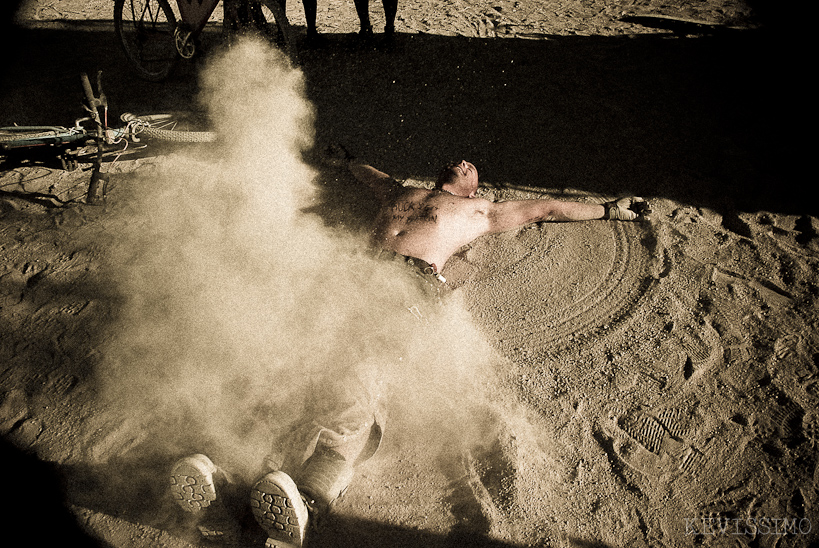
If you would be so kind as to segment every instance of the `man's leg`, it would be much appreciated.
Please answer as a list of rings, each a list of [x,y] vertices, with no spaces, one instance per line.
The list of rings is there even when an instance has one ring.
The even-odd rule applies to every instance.
[[[331,506],[345,491],[353,478],[355,467],[370,458],[380,445],[383,422],[377,409],[377,397],[354,375],[346,376],[337,372],[326,379],[314,382],[310,400],[305,404],[304,417],[311,419],[301,428],[293,431],[281,442],[297,450],[285,456],[282,452],[268,457],[268,463],[275,469],[263,477],[254,485],[251,496],[251,508],[256,519],[269,535],[269,547],[285,542],[290,546],[301,546],[305,536],[307,520],[313,521],[328,512]],[[280,515],[286,515],[288,519],[283,522]]]
[[[321,429],[316,439],[315,448],[309,456],[294,473],[293,477],[307,500],[309,506],[318,512],[324,513],[345,492],[353,477],[356,466],[369,459],[380,445],[382,434],[382,425],[371,409],[356,405],[328,426]]]

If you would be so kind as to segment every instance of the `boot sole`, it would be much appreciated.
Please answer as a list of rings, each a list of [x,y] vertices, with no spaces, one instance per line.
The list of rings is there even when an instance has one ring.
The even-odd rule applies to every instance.
[[[302,547],[308,516],[308,512],[295,483],[288,475],[280,471],[276,471],[268,474],[256,483],[251,491],[250,501],[252,514],[261,527],[267,532],[269,537],[266,547]]]
[[[212,504],[217,499],[213,475],[217,468],[210,459],[204,455],[193,455],[179,460],[172,469],[170,476],[170,489],[173,498],[185,512],[198,513]]]

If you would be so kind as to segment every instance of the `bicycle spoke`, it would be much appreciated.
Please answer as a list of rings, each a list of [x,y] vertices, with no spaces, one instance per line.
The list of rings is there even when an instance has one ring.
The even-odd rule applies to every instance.
[[[174,32],[176,21],[167,0],[115,0],[115,25],[119,39],[127,56],[143,77],[153,80],[160,80],[167,76],[176,59],[176,48],[174,44]]]

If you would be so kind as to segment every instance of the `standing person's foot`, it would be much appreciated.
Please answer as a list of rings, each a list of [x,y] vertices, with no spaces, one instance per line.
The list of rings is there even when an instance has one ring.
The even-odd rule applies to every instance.
[[[306,35],[304,39],[303,47],[307,49],[319,49],[328,46],[328,38],[321,34],[317,30],[313,29],[308,29]]]
[[[363,43],[368,44],[372,42],[374,38],[374,34],[371,24],[361,25],[358,35],[359,38]]]
[[[394,49],[396,45],[396,36],[394,24],[385,26],[385,31],[381,41],[380,48],[384,50],[389,51]]]
[[[173,498],[182,510],[197,518],[197,527],[202,536],[212,540],[216,539],[229,544],[238,541],[239,533],[239,526],[229,515],[224,505],[225,489],[229,481],[225,473],[218,468],[206,455],[196,454],[181,459],[175,463],[170,472],[170,490]]]
[[[308,510],[295,483],[291,477],[282,471],[274,471],[264,476],[252,487],[250,499],[251,510],[255,519],[268,535],[266,548],[300,548],[303,544],[308,518]]]

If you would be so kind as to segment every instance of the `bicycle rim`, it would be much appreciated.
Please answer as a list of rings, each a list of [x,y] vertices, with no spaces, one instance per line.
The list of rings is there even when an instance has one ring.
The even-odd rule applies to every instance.
[[[176,25],[176,19],[167,0],[115,0],[114,13],[115,31],[126,56],[141,77],[151,81],[160,81],[167,78],[178,59],[174,36]]]

